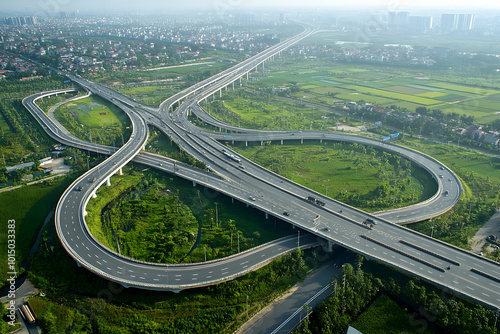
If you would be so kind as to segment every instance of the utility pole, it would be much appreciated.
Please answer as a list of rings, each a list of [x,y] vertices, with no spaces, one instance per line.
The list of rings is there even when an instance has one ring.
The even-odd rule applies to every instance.
[[[298,230],[298,235],[297,244],[299,248],[300,246],[300,230]]]
[[[216,226],[218,229],[218,203],[215,202],[216,210]]]

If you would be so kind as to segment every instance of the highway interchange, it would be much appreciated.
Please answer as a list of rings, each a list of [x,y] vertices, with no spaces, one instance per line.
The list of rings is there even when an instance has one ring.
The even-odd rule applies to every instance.
[[[465,297],[492,308],[500,307],[500,264],[394,224],[418,221],[434,217],[452,208],[460,196],[461,186],[455,174],[438,161],[415,151],[369,138],[346,134],[303,131],[263,131],[238,128],[224,124],[212,118],[201,109],[199,102],[218,95],[258,66],[313,32],[307,28],[304,32],[195,85],[163,102],[158,109],[144,106],[110,89],[75,76],[64,73],[83,88],[110,101],[121,108],[131,119],[133,132],[128,142],[119,149],[84,142],[71,135],[56,122],[48,118],[34,102],[38,98],[58,92],[47,92],[30,96],[22,102],[51,137],[66,145],[110,155],[102,164],[90,170],[75,181],[61,197],[56,210],[56,229],[63,246],[78,264],[99,275],[126,286],[155,290],[177,290],[213,284],[240,276],[265,264],[273,258],[300,246],[310,246],[326,240],[329,248],[336,244],[401,270]],[[177,175],[225,194],[263,211],[266,216],[276,216],[312,234],[287,238],[222,260],[188,265],[152,264],[125,258],[99,244],[88,231],[84,221],[86,205],[99,187],[131,160]],[[355,142],[387,150],[409,159],[428,171],[438,184],[438,191],[430,200],[410,207],[382,212],[372,215],[319,194],[269,171],[242,157],[240,163],[227,158],[222,150],[231,151],[220,142],[229,141],[270,141],[279,143],[292,140],[296,142],[323,141]],[[212,173],[201,171],[143,151],[148,135],[148,124],[153,125],[172,138],[182,149],[210,166]],[[220,133],[211,132],[195,127],[186,118],[191,112],[205,122],[221,129]],[[363,223],[368,217],[377,222],[371,228]],[[325,206],[318,205],[306,199],[310,196],[320,200]]]

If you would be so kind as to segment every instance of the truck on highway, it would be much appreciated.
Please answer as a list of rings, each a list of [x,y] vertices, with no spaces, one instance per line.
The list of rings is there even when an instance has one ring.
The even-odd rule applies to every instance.
[[[309,196],[308,195],[307,200],[310,202],[319,206],[325,206],[325,203],[311,196]]]

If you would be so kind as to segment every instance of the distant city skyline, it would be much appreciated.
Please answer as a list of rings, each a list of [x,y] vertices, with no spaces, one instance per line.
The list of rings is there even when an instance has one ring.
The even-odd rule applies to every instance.
[[[406,11],[424,9],[445,11],[454,13],[466,11],[471,12],[489,9],[500,9],[500,3],[484,0],[478,0],[473,2],[466,0],[443,0],[439,1],[427,0],[421,0],[417,2],[409,0],[352,0],[348,2],[325,0],[309,0],[306,7],[302,0],[276,0],[271,2],[262,0],[213,0],[209,1],[197,0],[190,0],[182,2],[174,2],[158,0],[133,1],[127,0],[111,0],[107,1],[89,0],[84,2],[72,0],[24,0],[19,2],[8,1],[2,4],[2,12],[12,11],[30,13],[43,13],[48,14],[63,11],[71,11],[78,10],[82,12],[124,12],[128,11],[145,12],[157,11],[161,13],[178,10],[189,9],[197,10],[204,9],[210,9],[223,11],[253,9],[260,7],[270,9],[288,11],[303,8],[313,9],[320,8],[330,8],[340,10],[351,10],[367,11],[371,10],[390,11]]]

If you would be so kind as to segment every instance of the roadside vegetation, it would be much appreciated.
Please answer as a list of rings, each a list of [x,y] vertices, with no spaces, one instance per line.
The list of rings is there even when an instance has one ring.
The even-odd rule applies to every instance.
[[[355,328],[365,333],[393,333],[397,332],[414,333],[461,333],[465,334],[484,333],[497,333],[498,329],[494,328],[495,319],[493,310],[468,302],[426,283],[374,262],[368,262],[362,265],[362,257],[358,255],[358,262],[355,267],[348,263],[344,264],[341,275],[333,280],[334,292],[315,309],[310,317],[304,321],[302,325],[296,332],[312,334],[321,333],[337,333],[344,332],[350,324]]]

